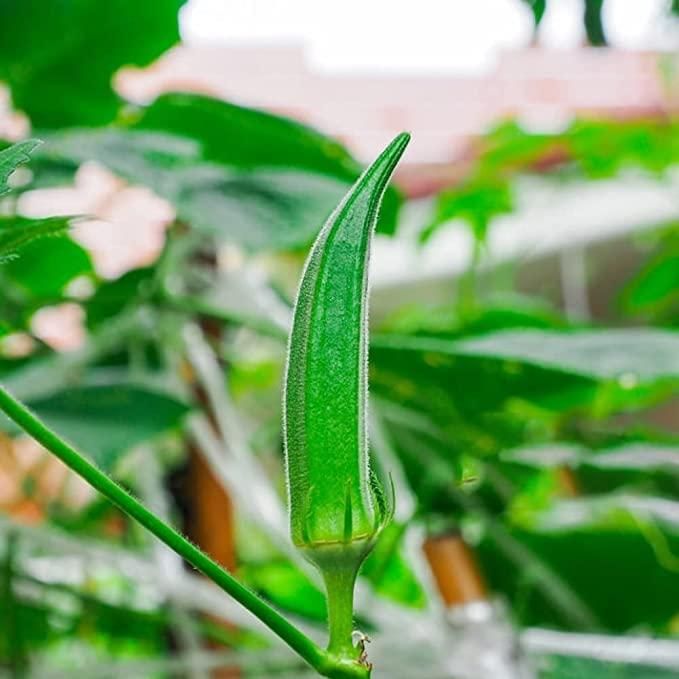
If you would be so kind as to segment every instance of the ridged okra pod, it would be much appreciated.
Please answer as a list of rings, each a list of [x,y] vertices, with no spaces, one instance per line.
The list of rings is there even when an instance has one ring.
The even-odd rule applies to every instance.
[[[292,540],[321,571],[328,590],[330,649],[339,655],[351,652],[351,616],[354,582],[359,568],[388,516],[384,495],[369,471],[367,430],[368,306],[368,268],[371,240],[387,184],[410,139],[408,133],[398,135],[356,182],[322,228],[308,256],[297,297],[289,346],[284,399],[284,422],[291,531]]]

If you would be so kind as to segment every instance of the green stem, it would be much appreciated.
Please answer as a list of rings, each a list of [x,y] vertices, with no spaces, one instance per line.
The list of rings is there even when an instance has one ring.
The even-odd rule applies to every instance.
[[[323,573],[327,596],[328,619],[329,635],[328,652],[335,656],[355,658],[358,654],[352,642],[353,626],[353,602],[354,590],[357,573],[351,569],[337,568]]]
[[[469,268],[463,273],[459,280],[458,309],[460,313],[463,317],[470,315],[475,309],[477,305],[478,295],[478,276],[480,263],[483,250],[483,243],[473,232],[473,245],[472,256]]]
[[[198,570],[203,573],[258,618],[302,658],[320,673],[329,677],[346,678],[358,676],[349,668],[346,672],[331,656],[250,590],[246,588],[214,561],[174,529],[163,521],[89,461],[80,453],[47,427],[22,404],[0,385],[0,409],[26,432],[127,514],[138,522]]]
[[[15,598],[14,587],[15,567],[14,563],[18,538],[15,533],[11,533],[7,539],[3,578],[3,596],[6,608],[7,640],[8,652],[11,676],[16,679],[20,679],[26,675],[26,668],[19,616],[19,605]]]

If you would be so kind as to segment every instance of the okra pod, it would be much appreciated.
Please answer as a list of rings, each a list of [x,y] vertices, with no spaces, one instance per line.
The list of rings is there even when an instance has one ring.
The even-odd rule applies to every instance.
[[[409,141],[409,135],[404,133],[397,136],[356,182],[322,228],[308,256],[298,293],[288,351],[284,403],[284,424],[291,533],[292,540],[321,571],[327,586],[331,635],[330,648],[342,646],[351,635],[351,611],[348,616],[349,629],[335,629],[333,641],[333,607],[351,608],[356,573],[388,516],[382,493],[369,471],[367,428],[368,310],[368,267],[371,241],[382,199],[391,176]]]

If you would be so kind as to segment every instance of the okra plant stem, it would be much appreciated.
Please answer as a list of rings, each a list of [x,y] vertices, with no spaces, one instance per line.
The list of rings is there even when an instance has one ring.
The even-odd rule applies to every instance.
[[[0,409],[21,428],[128,515],[139,523],[194,567],[205,575],[259,619],[303,659],[322,675],[338,679],[369,679],[369,670],[362,671],[355,666],[346,668],[329,653],[325,651],[254,593],[240,583],[224,569],[167,523],[163,521],[38,419],[28,408],[14,398],[7,390],[0,386]]]
[[[344,569],[328,570],[323,573],[327,597],[329,637],[328,652],[336,656],[351,657],[356,655],[356,650],[353,646],[352,640],[353,628],[353,604],[354,590],[357,573]]]

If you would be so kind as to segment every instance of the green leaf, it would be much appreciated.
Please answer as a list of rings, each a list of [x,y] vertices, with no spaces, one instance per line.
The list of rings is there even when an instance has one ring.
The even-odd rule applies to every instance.
[[[201,153],[201,140],[178,137],[165,132],[117,129],[95,130],[80,129],[48,135],[49,144],[38,158],[50,164],[70,162],[74,168],[89,160],[96,160],[129,182],[146,186],[175,205],[178,219],[197,229],[252,251],[271,251],[296,249],[308,246],[329,214],[345,193],[350,183],[348,179],[301,168],[270,167],[250,169],[204,159]]]
[[[495,217],[512,212],[514,208],[512,192],[509,184],[505,181],[473,180],[458,188],[440,194],[437,200],[436,212],[431,224],[421,233],[421,240],[426,241],[435,231],[440,226],[453,219],[461,219],[468,223],[476,240],[482,242],[486,239],[491,222]]]
[[[6,193],[8,189],[7,183],[10,176],[18,166],[29,161],[30,155],[42,142],[35,140],[28,140],[15,144],[1,151],[0,152],[0,195]]]
[[[297,546],[346,542],[347,514],[350,518],[349,540],[366,539],[374,533],[374,520],[368,473],[366,408],[367,404],[367,272],[371,238],[382,197],[390,177],[409,140],[408,135],[399,135],[362,176],[324,226],[309,255],[295,305],[286,377],[285,410],[285,435],[292,538]]]
[[[639,328],[578,331],[567,333],[544,330],[503,331],[482,337],[463,340],[457,343],[455,350],[461,354],[527,363],[596,380],[621,381],[623,388],[664,379],[679,377],[679,333],[664,330]]]
[[[138,303],[141,295],[152,280],[155,272],[153,267],[144,267],[127,272],[115,280],[107,281],[98,286],[96,292],[86,301],[85,306],[87,327],[92,331],[128,308]]]
[[[371,341],[371,388],[375,393],[420,412],[426,413],[442,426],[464,428],[484,420],[491,413],[499,410],[511,399],[524,399],[552,409],[561,410],[589,403],[594,395],[594,385],[591,380],[569,373],[556,367],[547,368],[529,361],[508,360],[463,350],[464,343],[472,341],[393,335],[377,335]]]
[[[361,570],[361,576],[369,580],[379,594],[402,605],[418,609],[425,609],[427,601],[425,593],[404,555],[403,545],[405,534],[405,526],[392,521],[380,535],[373,551],[366,560]]]
[[[659,120],[636,120],[616,122],[601,120],[579,120],[573,124],[566,137],[567,143],[577,163],[587,177],[596,179],[610,177],[628,167],[639,167],[653,173],[660,173],[668,169],[676,161],[678,149],[675,122]]]
[[[89,455],[103,471],[111,471],[123,454],[135,446],[145,442],[170,429],[177,427],[188,410],[186,405],[164,394],[139,387],[123,384],[102,384],[68,388],[45,397],[30,401],[28,405],[49,425]]]
[[[501,455],[504,461],[540,468],[556,468],[566,465],[574,468],[585,466],[613,470],[650,470],[663,469],[679,471],[679,446],[645,441],[633,441],[621,445],[592,450],[581,444],[565,442],[556,442],[518,448],[506,451]]]
[[[204,159],[211,163],[243,171],[264,170],[268,172],[275,169],[286,172],[329,177],[344,183],[339,196],[334,196],[326,206],[326,216],[360,173],[360,166],[340,143],[296,121],[258,110],[239,106],[202,95],[172,93],[161,96],[142,112],[134,127],[138,129],[168,133],[196,141],[202,149]],[[394,233],[400,199],[395,189],[388,189],[385,195],[378,227],[379,232]],[[306,198],[318,201],[313,195],[313,185],[309,185]]]
[[[327,613],[325,602],[322,592],[310,582],[309,578],[289,562],[280,560],[269,560],[265,562],[247,564],[239,569],[239,575],[243,583],[274,604],[277,608],[314,621],[321,622],[325,621]]]
[[[23,217],[0,217],[0,263],[16,254],[22,248],[38,239],[62,235],[67,232],[73,217],[55,217],[40,219],[31,219]]]
[[[139,2],[135,0],[109,0],[105,3],[88,0],[5,0],[0,6],[0,78],[9,84],[15,106],[29,115],[34,126],[46,128],[82,124],[100,125],[112,121],[119,112],[120,100],[111,87],[112,77],[121,66],[130,65],[146,66],[179,40],[177,13],[185,0],[155,0],[151,2]]]
[[[181,177],[181,194],[176,203],[179,217],[194,228],[214,235],[228,242],[234,242],[252,252],[265,251],[294,250],[306,246],[313,241],[319,229],[346,191],[348,184],[329,177],[282,170],[264,170],[235,174],[214,166],[201,168],[196,172],[186,172]]]
[[[412,336],[382,335],[374,337],[371,344],[371,385],[374,393],[429,417],[459,443],[477,452],[494,453],[501,439],[505,445],[517,445],[528,416],[571,413],[584,409],[602,415],[624,409],[645,407],[672,393],[679,378],[679,355],[676,350],[679,335],[670,331],[643,329],[561,332],[553,330],[525,329],[501,331],[482,336],[457,340]],[[539,413],[525,409],[539,407]]]
[[[48,239],[34,240],[23,248],[21,257],[7,262],[2,268],[2,275],[14,285],[18,287],[33,300],[45,300],[50,301],[59,298],[70,281],[83,274],[92,274],[93,268],[89,254],[79,245],[69,238],[63,237],[58,239]],[[59,225],[59,220],[46,220],[53,223],[48,226]]]
[[[667,669],[659,666],[634,663],[612,662],[595,658],[548,655],[540,658],[541,674],[541,679],[641,679],[674,679],[676,675],[676,669]]]
[[[169,297],[172,305],[228,323],[242,324],[270,336],[287,339],[291,318],[291,308],[274,290],[251,271],[243,270],[221,272],[216,278],[209,274],[205,277],[210,281],[207,286],[194,294]],[[237,370],[237,366],[232,364],[232,370]]]
[[[545,12],[546,8],[546,0],[522,0],[529,5],[532,12],[536,31],[539,26],[541,22]]]
[[[650,315],[655,316],[661,314],[671,315],[679,301],[679,254],[676,243],[671,241],[661,243],[661,249],[624,288],[621,297],[623,309],[628,313],[636,315]]]
[[[199,143],[206,161],[247,170],[275,167],[289,169],[305,170],[349,180],[354,178],[358,169],[356,162],[341,144],[298,122],[262,111],[239,106],[206,96],[181,93],[164,94],[143,111],[134,126],[138,129],[166,133],[193,140]]]
[[[676,601],[679,596],[679,581],[676,570],[659,561],[658,554],[679,555],[679,537],[675,532],[649,533],[630,523],[619,527],[588,525],[554,532],[511,529],[511,536],[562,578],[592,610],[606,631],[622,633],[640,625],[665,631],[676,613]],[[535,585],[530,562],[523,568],[508,568],[506,554],[488,532],[479,547],[482,568],[494,590],[501,591],[514,603],[514,614],[522,625],[561,627],[565,624],[562,616],[545,598]]]
[[[592,449],[583,444],[559,441],[518,447],[503,451],[500,456],[498,464],[504,474],[511,478],[527,499],[529,485],[539,477],[552,478],[558,491],[559,477],[565,467],[574,470],[578,490],[584,495],[602,495],[620,492],[631,493],[645,492],[671,496],[675,495],[678,489],[677,481],[679,469],[679,446],[673,443],[630,439],[623,443]]]

